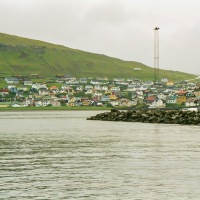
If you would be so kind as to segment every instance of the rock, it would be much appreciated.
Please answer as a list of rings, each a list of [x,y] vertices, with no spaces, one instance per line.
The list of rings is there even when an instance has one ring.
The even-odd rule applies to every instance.
[[[116,121],[133,122],[154,123],[176,124],[199,125],[200,125],[200,112],[192,112],[174,111],[154,110],[137,110],[120,111],[116,109],[111,109],[111,111],[109,112],[101,113],[91,117],[87,118],[87,120],[93,120],[112,121]]]

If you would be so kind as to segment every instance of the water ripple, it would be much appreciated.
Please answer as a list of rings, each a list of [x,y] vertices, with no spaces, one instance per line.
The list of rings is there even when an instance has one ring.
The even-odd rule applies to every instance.
[[[118,122],[120,123],[110,122],[86,121],[87,116],[92,116],[96,113],[88,112],[37,112],[29,113],[17,112],[17,116],[12,113],[4,113],[4,117],[1,116],[0,145],[0,200],[16,199],[25,200],[42,200],[46,199],[53,200],[71,199],[88,200],[98,199],[111,200],[144,200],[161,200],[159,199],[170,200],[199,199],[200,193],[199,189],[200,179],[200,137],[198,128],[189,126],[131,123]]]

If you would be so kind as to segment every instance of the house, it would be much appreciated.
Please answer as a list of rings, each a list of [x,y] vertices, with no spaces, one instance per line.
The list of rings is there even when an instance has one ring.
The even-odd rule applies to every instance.
[[[185,92],[187,93],[185,94],[187,98],[189,98],[194,97],[192,98],[196,97],[194,93],[195,92],[187,91],[189,92]]]
[[[96,91],[95,90],[94,96],[100,97],[104,94],[102,92]]]
[[[76,87],[76,91],[78,92],[82,92],[83,91],[83,87],[84,86],[80,85]]]
[[[55,100],[51,100],[50,103],[53,107],[57,107],[61,106],[61,103],[59,101]]]
[[[87,84],[87,78],[80,78],[79,81],[81,84]]]
[[[115,78],[112,80],[116,82],[117,81],[124,81],[124,79],[122,78]]]
[[[162,77],[161,82],[166,83],[168,82],[168,79],[167,78],[163,78]]]
[[[104,95],[111,95],[111,90],[107,90],[103,92],[106,94]]]
[[[90,83],[90,84],[95,85],[99,85],[103,83],[99,81],[97,81],[91,80]]]
[[[29,86],[31,86],[33,84],[32,81],[24,81],[24,85]]]
[[[109,96],[104,95],[104,96],[101,97],[100,101],[103,102],[110,102],[110,100]]]
[[[1,88],[0,91],[0,95],[4,96],[9,94],[9,90],[6,88]]]
[[[140,91],[140,89],[141,85],[135,85],[135,91]]]
[[[186,96],[182,95],[181,96],[177,96],[177,104],[181,104],[179,105],[184,104],[185,104],[187,99]]]
[[[140,91],[144,91],[148,89],[148,86],[147,85],[143,85],[141,86],[140,87]]]
[[[143,69],[139,68],[135,68],[132,70],[137,71],[141,71]]]
[[[117,81],[116,80],[115,85],[128,85],[130,83],[126,81]]]
[[[33,100],[30,98],[25,98],[27,99],[23,100],[22,105],[26,107],[33,105]]]
[[[198,97],[200,97],[200,89],[196,89],[193,91],[195,96]]]
[[[148,96],[148,98],[147,96],[145,100],[147,105],[151,105],[153,102],[157,100],[157,97],[155,96]]]
[[[22,107],[19,103],[15,103],[10,106],[12,107]]]
[[[50,99],[44,99],[46,98],[42,99],[42,106],[47,106],[51,104]]]
[[[46,84],[44,83],[36,83],[32,84],[32,87],[30,88],[38,90],[41,88],[47,88]]]
[[[81,97],[74,97],[74,105],[77,106],[82,106]]]
[[[188,98],[185,103],[185,106],[188,107],[196,106],[197,104],[195,100],[196,99],[190,98]]]
[[[93,94],[93,89],[89,89],[84,93],[87,94]]]
[[[18,78],[12,77],[6,77],[5,80],[7,84],[18,84],[19,82]]]
[[[50,93],[48,89],[46,88],[41,88],[37,90],[39,91],[38,92],[40,96],[46,96],[50,95]]]
[[[69,99],[67,105],[71,107],[74,107],[75,105],[75,97],[73,97]]]
[[[125,90],[130,91],[135,91],[136,89],[135,88],[135,84],[128,84],[127,89]]]
[[[174,86],[174,82],[170,81],[169,81],[165,84],[168,86]]]
[[[66,89],[65,89],[68,94],[72,94],[72,96],[75,92],[73,87],[69,86],[67,86]]]
[[[134,101],[130,101],[129,99],[123,98],[121,100],[121,104],[120,102],[121,106],[131,107],[130,106],[136,105],[136,102]]]
[[[160,93],[157,95],[158,99],[165,100],[166,100],[166,95],[164,93]]]
[[[82,101],[82,105],[85,106],[89,106],[91,104],[91,100],[87,99],[86,99]]]
[[[33,104],[37,107],[41,107],[43,105],[41,100],[39,99],[37,99],[33,101]]]
[[[78,82],[75,78],[73,79],[72,79],[65,81],[65,84],[72,85],[74,85],[79,84],[79,80]]]
[[[65,90],[63,91],[66,91],[61,93],[63,93],[67,92],[69,94],[73,94],[75,92],[73,87],[66,85],[62,85],[61,87],[61,91]]]
[[[57,90],[58,88],[59,87],[54,85],[49,88],[51,90]]]
[[[150,108],[161,108],[165,107],[165,105],[163,101],[164,100],[158,99],[153,102],[152,103],[149,107]]]
[[[93,86],[91,85],[86,85],[84,89],[87,91],[88,90],[93,90]]]
[[[187,91],[183,90],[180,90],[175,93],[179,96],[185,96]]]
[[[111,101],[110,103],[113,107],[118,106],[120,106],[121,105],[119,101],[115,100],[117,101]]]
[[[99,91],[103,88],[99,85],[94,85],[94,89],[95,91]]]
[[[21,98],[23,98],[24,97],[23,92],[24,91],[18,91],[17,89],[16,96],[16,97]]]
[[[143,84],[143,86],[148,86],[146,87],[150,86],[149,87],[153,86],[153,81],[145,81]]]
[[[17,90],[24,91],[28,91],[28,87],[24,86],[20,86],[22,87],[18,87]]]
[[[111,92],[120,92],[120,87],[112,87],[110,88]]]
[[[108,86],[102,86],[101,89],[103,91],[107,91],[108,90]]]
[[[110,100],[117,100],[118,98],[115,94],[111,93],[113,94],[109,95]]]
[[[60,92],[57,86],[51,86],[50,88],[50,92],[53,94],[58,94]]]
[[[12,87],[11,89],[10,87],[10,92],[13,93],[17,93],[17,91],[18,91],[16,87]]]
[[[177,102],[177,96],[175,95],[170,95],[166,97],[166,103],[169,104],[176,104]]]
[[[97,77],[96,80],[103,81],[108,81],[108,78],[106,77]]]
[[[138,104],[143,104],[144,102],[144,97],[142,96],[138,96],[134,99],[131,100],[138,102],[136,103]]]
[[[89,106],[97,106],[97,102],[93,100],[91,100]]]
[[[11,88],[16,88],[16,85],[8,85],[7,87],[9,91]]]

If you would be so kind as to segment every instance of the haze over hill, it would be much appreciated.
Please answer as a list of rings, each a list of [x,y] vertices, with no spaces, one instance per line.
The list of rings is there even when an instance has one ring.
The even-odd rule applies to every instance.
[[[34,73],[41,74],[49,76],[53,76],[56,74],[68,74],[77,77],[106,77],[111,78],[115,77],[132,78],[149,79],[153,80],[154,76],[154,69],[143,64],[138,62],[132,61],[125,61],[115,58],[109,57],[105,55],[96,54],[70,48],[45,42],[10,35],[2,33],[0,33],[0,73],[3,75],[14,75],[18,74],[22,75],[26,75]],[[159,78],[167,78],[170,80],[181,80],[192,79],[196,77],[195,75],[185,73],[181,72],[164,70],[160,69],[159,72]],[[134,68],[140,68],[140,71],[135,71]]]

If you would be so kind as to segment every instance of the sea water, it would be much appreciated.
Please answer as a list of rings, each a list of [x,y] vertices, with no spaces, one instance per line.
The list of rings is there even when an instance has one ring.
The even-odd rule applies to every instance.
[[[17,199],[22,200],[56,200],[65,199],[92,200],[160,200],[183,200],[188,199],[195,200],[199,200],[200,196],[200,139],[199,126],[192,126],[122,122],[90,121],[85,118],[93,116],[102,111],[43,111],[23,112],[19,111],[17,112],[0,112],[0,199],[3,200]]]

